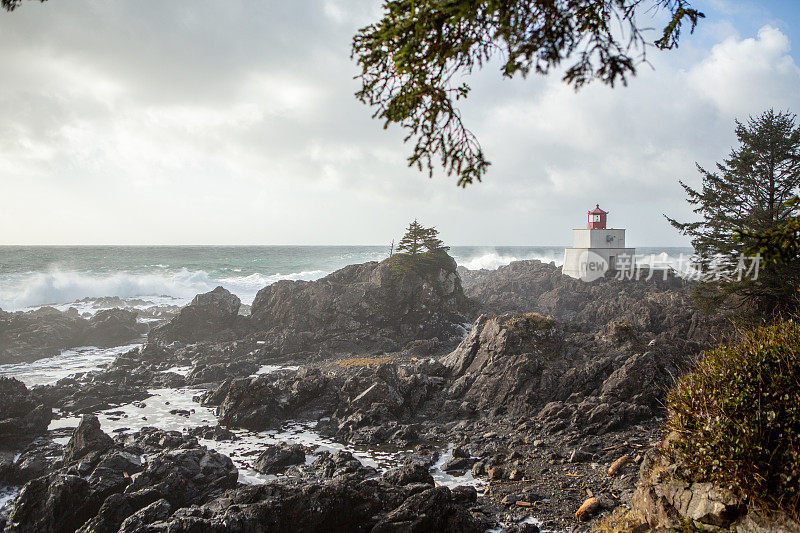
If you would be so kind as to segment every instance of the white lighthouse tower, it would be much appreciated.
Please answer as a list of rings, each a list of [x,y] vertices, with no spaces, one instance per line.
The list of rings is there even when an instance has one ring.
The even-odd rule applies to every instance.
[[[615,270],[619,267],[630,268],[634,260],[635,248],[625,248],[625,229],[606,228],[608,213],[600,208],[598,203],[595,209],[587,212],[588,218],[587,229],[573,229],[573,247],[565,249],[564,263],[562,273],[571,277],[585,279],[590,281],[600,277],[608,270]]]

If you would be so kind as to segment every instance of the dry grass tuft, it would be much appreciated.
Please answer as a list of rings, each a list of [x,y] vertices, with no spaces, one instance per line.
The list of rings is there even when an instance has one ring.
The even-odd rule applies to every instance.
[[[346,368],[367,367],[380,365],[391,361],[392,357],[358,357],[356,358],[350,358],[337,361],[330,364]]]

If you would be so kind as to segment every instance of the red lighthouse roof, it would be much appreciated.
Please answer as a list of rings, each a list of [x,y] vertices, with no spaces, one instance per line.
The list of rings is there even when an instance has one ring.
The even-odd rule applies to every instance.
[[[606,229],[607,217],[607,212],[599,208],[599,204],[596,204],[596,208],[592,211],[588,211],[587,215],[588,219],[588,223],[587,227],[590,229]]]

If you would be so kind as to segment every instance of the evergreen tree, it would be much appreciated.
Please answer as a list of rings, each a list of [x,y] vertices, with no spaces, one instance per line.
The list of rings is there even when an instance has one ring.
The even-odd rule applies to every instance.
[[[449,250],[449,247],[445,246],[442,240],[438,239],[439,231],[434,228],[436,227],[425,228],[426,235],[425,233],[424,245],[426,249],[430,252],[440,251],[445,251]]]
[[[783,226],[800,212],[797,204],[790,201],[800,188],[800,130],[792,113],[769,110],[743,124],[737,121],[735,130],[740,145],[712,172],[697,165],[702,178],[702,187],[699,191],[681,182],[688,196],[687,200],[702,219],[696,222],[681,223],[666,217],[673,226],[692,238],[692,245],[699,256],[701,266],[708,267],[712,262],[734,270],[742,253],[761,247],[758,235],[766,235]],[[764,264],[757,279],[721,280],[701,284],[696,294],[705,306],[754,304],[755,310],[765,313],[781,312],[796,307],[796,288],[800,279],[800,264],[796,260],[787,262]]]
[[[414,256],[424,252],[426,238],[429,238],[429,230],[420,225],[416,219],[411,223],[410,223],[404,235],[397,246],[398,253],[405,253]]]
[[[800,215],[789,218],[773,229],[746,235],[755,241],[753,245],[749,247],[747,254],[760,254],[768,263],[785,264],[790,264],[800,260]],[[786,203],[791,207],[800,208],[800,197],[796,196]]]
[[[423,275],[436,272],[441,268],[448,268],[453,261],[446,253],[449,248],[438,238],[439,232],[433,227],[425,227],[415,220],[408,226],[405,234],[399,242],[396,253],[391,257],[393,269],[398,272],[407,273],[413,272]]]

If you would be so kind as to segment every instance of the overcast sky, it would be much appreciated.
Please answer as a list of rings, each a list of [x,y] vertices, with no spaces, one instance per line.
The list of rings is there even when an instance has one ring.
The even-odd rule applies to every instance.
[[[800,8],[795,0],[699,0],[694,4],[708,15],[694,35],[685,34],[677,51],[649,53],[654,70],[645,66],[626,89],[594,85],[576,94],[554,77],[507,81],[492,67],[470,78],[473,91],[463,119],[474,130],[493,164],[483,183],[461,190],[452,176],[432,179],[405,166],[408,151],[398,129],[386,131],[353,96],[357,68],[349,59],[350,40],[355,30],[380,16],[378,0],[211,1],[195,0],[49,0],[46,4],[27,3],[13,13],[0,16],[0,244],[383,244],[398,236],[412,217],[439,228],[445,241],[457,245],[568,245],[571,228],[584,225],[586,211],[597,203],[610,212],[610,225],[627,228],[629,243],[640,246],[684,245],[688,242],[668,226],[661,213],[684,218],[690,215],[677,179],[699,184],[695,161],[707,167],[726,156],[734,143],[734,121],[770,107],[800,111]]]

